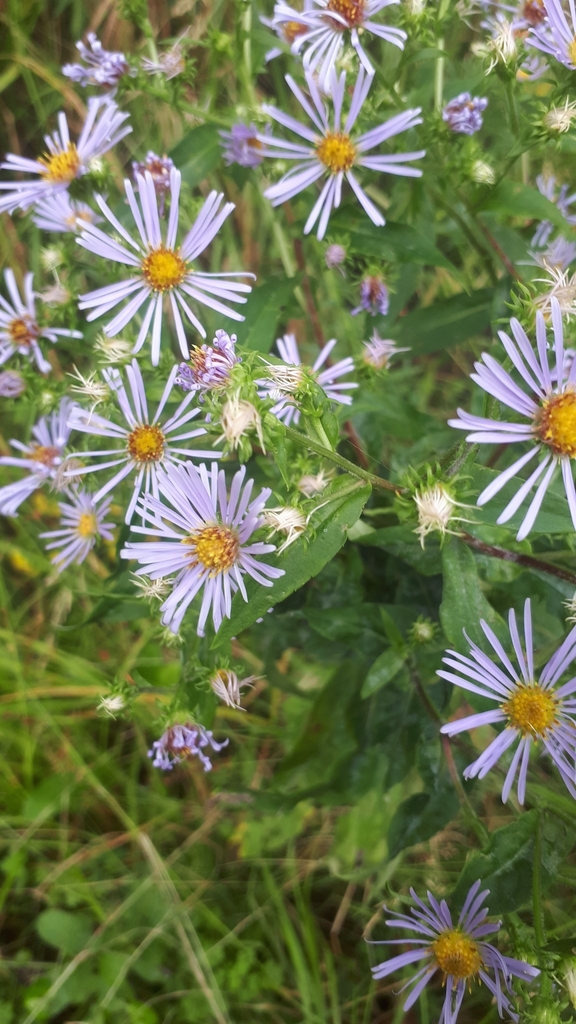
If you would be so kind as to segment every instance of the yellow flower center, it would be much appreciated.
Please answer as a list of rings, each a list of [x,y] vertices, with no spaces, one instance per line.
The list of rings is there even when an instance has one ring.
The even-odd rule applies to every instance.
[[[572,458],[576,457],[576,390],[567,390],[562,394],[556,395],[545,402],[540,413],[537,433],[540,438],[556,455],[565,456]]]
[[[53,155],[47,154],[43,157],[39,158],[39,162],[47,169],[41,175],[44,180],[50,181],[56,183],[68,183],[72,181],[77,177],[81,167],[81,161],[77,150],[75,144],[69,143],[66,150]]]
[[[201,563],[214,576],[229,569],[237,562],[240,549],[240,542],[236,531],[226,526],[216,524],[205,527],[189,536],[184,542],[192,547],[192,553],[194,564]]]
[[[568,53],[569,58],[572,64],[576,65],[576,36],[572,41],[567,47]]]
[[[334,12],[345,19],[349,28],[357,27],[363,23],[365,15],[365,4],[364,0],[329,0],[326,10]],[[345,27],[339,21],[332,19],[333,26],[343,31]]]
[[[172,289],[182,282],[187,272],[187,267],[185,262],[177,252],[162,245],[160,247],[151,251],[142,261],[142,273],[147,283],[153,290],[162,292]]]
[[[142,425],[137,427],[129,434],[127,444],[128,453],[136,462],[143,463],[158,461],[162,458],[164,451],[165,440],[163,432],[158,426],[150,425]]]
[[[526,0],[523,9],[523,17],[530,25],[535,26],[541,23],[546,17],[546,9],[543,0]]]
[[[520,684],[510,699],[500,706],[508,717],[511,726],[521,731],[523,735],[542,737],[551,726],[555,723],[557,715],[557,702],[554,696],[536,683],[530,685]]]
[[[97,531],[97,521],[95,513],[82,513],[79,518],[76,530],[79,537],[86,539],[93,537]]]
[[[349,170],[354,163],[356,156],[356,149],[348,135],[340,132],[329,132],[317,146],[316,149],[319,160],[333,173]]]
[[[282,23],[281,30],[286,42],[290,44],[299,36],[304,34],[309,30],[308,26],[297,21],[290,21]]]
[[[11,339],[16,346],[23,346],[30,345],[39,335],[39,330],[37,324],[29,317],[15,318],[8,324],[7,329]]]
[[[28,456],[29,459],[36,461],[50,468],[54,466],[56,460],[60,455],[60,450],[55,447],[34,444],[31,445],[32,451]]]
[[[483,965],[482,958],[477,943],[469,937],[456,929],[451,929],[442,933],[436,941],[432,943],[432,949],[436,962],[446,977],[449,975],[458,980],[469,978],[478,973]]]

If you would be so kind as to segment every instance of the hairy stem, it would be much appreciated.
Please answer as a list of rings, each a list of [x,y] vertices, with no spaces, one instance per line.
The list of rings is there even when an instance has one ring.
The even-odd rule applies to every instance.
[[[485,543],[465,532],[458,534],[467,545],[483,554],[521,565],[547,574],[563,580],[576,586],[576,573],[561,568],[550,563],[534,557]]]
[[[330,461],[352,475],[369,483],[374,487],[399,494],[403,493],[405,489],[359,467],[334,451],[322,445],[308,436],[290,427],[284,427],[286,436],[301,446]]]

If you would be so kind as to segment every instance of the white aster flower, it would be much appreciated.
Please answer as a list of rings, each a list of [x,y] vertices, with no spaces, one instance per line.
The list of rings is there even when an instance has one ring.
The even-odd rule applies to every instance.
[[[301,413],[294,403],[293,397],[301,388],[305,379],[305,372],[301,361],[295,336],[290,334],[276,340],[280,356],[286,365],[280,366],[266,362],[267,370],[267,378],[255,381],[260,387],[258,393],[261,398],[268,398],[276,402],[270,411],[285,425],[298,424]],[[311,368],[307,368],[329,399],[340,404],[350,405],[353,399],[343,392],[358,387],[356,382],[338,382],[339,378],[355,369],[353,359],[348,357],[327,368],[322,370],[336,343],[336,339],[330,339],[323,348]]]
[[[216,696],[228,706],[240,710],[246,710],[240,705],[242,688],[252,686],[257,677],[253,675],[240,680],[234,671],[227,669],[218,669],[210,679],[210,684],[212,689]]]
[[[76,201],[70,199],[68,192],[62,192],[49,196],[37,202],[32,219],[35,225],[43,230],[61,233],[78,232],[85,223],[98,224],[103,219],[93,211],[91,207],[85,203]],[[55,269],[46,265],[44,269]]]
[[[59,573],[72,564],[79,565],[85,560],[99,538],[112,541],[115,524],[104,521],[109,512],[112,498],[106,499],[99,507],[91,495],[85,491],[70,492],[69,501],[60,503],[61,525],[59,529],[42,533],[41,537],[50,541],[45,549],[57,551],[51,558]]]
[[[374,74],[374,69],[360,42],[360,34],[370,33],[403,49],[408,35],[401,29],[380,24],[371,19],[389,5],[398,4],[400,0],[313,0],[307,11],[299,12],[281,0],[274,7],[273,28],[303,23],[307,29],[303,32],[296,32],[292,42],[292,53],[304,52],[303,60],[304,70],[311,73],[319,72],[319,85],[324,91],[329,83],[330,76],[349,32],[351,44],[355,50],[365,71],[370,75]]]
[[[242,437],[252,430],[256,433],[261,448],[265,453],[265,447],[260,414],[252,403],[242,398],[236,393],[228,398],[224,404],[220,416],[220,424],[222,428],[222,435],[218,438],[216,444],[224,439],[233,451],[237,449]]]
[[[33,290],[33,273],[26,273],[24,280],[23,299],[20,294],[13,271],[7,268],[4,273],[5,283],[12,303],[0,296],[0,366],[16,353],[24,356],[30,361],[35,362],[40,372],[45,374],[51,372],[51,365],[43,356],[38,342],[41,337],[55,344],[59,337],[68,337],[80,340],[83,336],[81,332],[67,329],[42,326],[37,321],[35,305],[35,294]]]
[[[124,521],[130,523],[140,495],[157,494],[157,479],[159,467],[168,462],[182,462],[181,455],[190,458],[217,458],[219,453],[176,446],[177,442],[187,441],[206,433],[205,427],[190,429],[186,425],[200,413],[198,407],[190,408],[194,395],[188,394],[167,419],[161,418],[179,368],[173,367],[154,416],[150,421],[145,387],[138,362],[134,360],[126,369],[131,395],[130,399],[120,371],[114,368],[103,370],[103,379],[115,396],[124,425],[77,406],[72,411],[70,422],[72,428],[92,435],[111,438],[120,443],[121,447],[85,452],[81,456],[105,460],[82,470],[85,474],[115,468],[117,472],[95,493],[94,500],[99,501],[130,474],[135,474],[132,495]]]
[[[309,234],[318,220],[317,236],[320,241],[325,235],[331,211],[340,206],[343,180],[347,180],[361,205],[375,225],[383,226],[385,219],[369,198],[356,177],[353,168],[359,167],[379,172],[419,178],[423,172],[404,163],[425,156],[424,150],[409,153],[369,156],[369,151],[402,132],[422,123],[420,107],[397,115],[369,131],[355,137],[351,134],[373,80],[361,67],[356,80],[348,114],[342,126],[342,110],[345,92],[346,76],[344,72],[338,77],[331,71],[332,117],[312,74],[305,75],[311,98],[306,96],[290,75],[286,76],[287,83],[312,123],[312,128],[302,125],[295,119],[272,106],[264,105],[262,110],[276,121],[298,135],[305,142],[291,142],[262,133],[257,136],[262,145],[262,156],[293,162],[293,167],[277,182],[264,192],[274,207],[293,197],[320,179],[327,178],[304,226],[304,234]]]
[[[483,389],[522,418],[525,422],[505,422],[474,416],[459,408],[458,419],[448,421],[451,426],[473,432],[467,435],[467,441],[478,443],[516,444],[529,441],[531,447],[498,476],[480,495],[477,502],[480,507],[487,503],[535,457],[539,456],[538,464],[497,519],[498,524],[504,524],[517,512],[534,487],[538,485],[517,535],[519,541],[530,533],[556,470],[560,467],[572,520],[576,528],[576,495],[571,462],[576,456],[576,360],[572,359],[568,373],[560,307],[556,299],[551,300],[551,315],[554,338],[554,374],[551,368],[544,317],[539,310],[536,315],[537,355],[523,328],[515,318],[510,323],[514,341],[505,332],[498,332],[507,354],[519,375],[533,394],[528,394],[490,354],[483,354],[482,361],[475,364],[476,374],[470,375]]]
[[[93,159],[106,153],[133,129],[123,124],[130,115],[120,111],[114,102],[103,103],[96,97],[89,99],[87,117],[77,143],[71,142],[66,117],[62,111],[58,116],[58,129],[51,135],[44,136],[48,153],[35,160],[8,153],[5,162],[0,164],[3,169],[37,175],[39,180],[26,181],[0,182],[0,190],[8,193],[0,198],[0,212],[12,212],[18,208],[25,210],[44,199],[66,191],[72,181],[86,174]]]
[[[198,469],[189,462],[181,466],[169,465],[158,471],[158,497],[149,496],[139,510],[146,525],[133,528],[134,532],[146,535],[148,540],[142,543],[127,543],[120,557],[138,560],[142,568],[136,571],[152,580],[175,573],[173,591],[161,606],[162,624],[177,633],[189,605],[203,588],[197,631],[202,636],[211,610],[214,629],[218,630],[224,617],[230,617],[232,595],[237,590],[248,600],[244,579],[246,573],[263,586],[271,587],[273,581],[284,574],[283,570],[260,561],[254,557],[274,551],[274,546],[261,542],[250,543],[251,536],[263,525],[261,513],[271,492],[266,488],[250,503],[254,481],[250,480],[243,486],[245,466],[235,473],[228,496],[224,474],[214,463],[209,471],[203,463]]]
[[[270,528],[271,533],[280,532],[286,534],[286,541],[278,548],[277,555],[281,554],[285,550],[305,532],[310,518],[305,515],[301,509],[291,506],[280,506],[264,510],[263,517],[265,525]]]
[[[376,330],[370,340],[364,343],[363,361],[376,369],[386,369],[391,358],[398,353],[410,351],[410,349],[405,347],[397,347],[395,341],[388,339],[382,339]]]
[[[553,57],[565,66],[573,70],[576,70],[576,12],[573,0],[569,0],[570,14],[570,20],[566,17],[561,0],[545,0],[546,20],[532,28],[527,40],[528,44]]]
[[[65,449],[71,432],[67,422],[75,404],[65,397],[60,404],[59,409],[48,417],[41,417],[32,429],[33,441],[29,444],[24,444],[16,440],[9,442],[20,453],[20,457],[8,456],[0,456],[0,465],[14,466],[25,470],[27,475],[20,480],[0,488],[0,514],[15,517],[22,502],[45,483],[54,480],[60,466],[65,458]]]
[[[559,686],[561,679],[576,657],[576,627],[572,631],[540,671],[535,671],[530,599],[524,605],[524,647],[522,644],[514,611],[510,610],[508,620],[511,640],[518,667],[513,665],[497,637],[485,621],[480,620],[480,625],[500,665],[470,640],[470,658],[449,649],[443,663],[455,671],[441,670],[436,674],[457,686],[497,702],[499,707],[447,723],[439,731],[450,736],[485,725],[504,724],[504,728],[488,746],[478,759],[465,769],[464,778],[483,778],[496,764],[505,752],[517,742],[517,746],[503,785],[502,800],[507,801],[517,775],[518,779],[517,793],[520,805],[524,803],[530,752],[534,744],[542,744],[555,763],[571,795],[576,798],[576,778],[574,766],[576,751],[576,677]]]
[[[472,522],[454,513],[457,507],[468,507],[455,500],[444,485],[438,482],[432,486],[416,493],[414,499],[418,512],[418,526],[413,532],[419,536],[422,548],[425,546],[425,538],[432,532],[440,532],[443,538],[445,534],[458,535],[458,530],[450,529],[449,525],[458,522]]]
[[[186,360],[190,355],[182,319],[181,310],[202,336],[206,338],[206,331],[188,304],[186,296],[237,321],[243,321],[244,317],[224,304],[221,299],[236,303],[246,303],[242,293],[249,293],[252,286],[233,281],[235,277],[255,277],[245,272],[212,274],[194,270],[193,263],[211,242],[234,207],[230,202],[221,207],[223,196],[211,191],[192,227],[185,236],[180,246],[176,244],[179,216],[180,172],[172,167],[170,174],[171,203],[165,243],[162,238],[158,206],[158,198],[151,175],[137,176],[138,200],[131,181],[125,180],[126,195],[140,238],[140,243],[135,241],[117,219],[101,196],[95,197],[100,209],[113,228],[130,248],[93,225],[86,225],[77,241],[84,248],[112,262],[126,265],[134,270],[134,275],[119,283],[108,285],[80,297],[79,308],[92,310],[86,319],[92,321],[107,313],[120,303],[128,300],[121,310],[104,328],[105,333],[112,337],[119,333],[134,317],[144,303],[148,303],[133,352],[138,352],[143,346],[152,324],[152,364],[158,366],[162,328],[164,297],[169,297],[181,351]]]
[[[323,492],[332,478],[332,474],[322,469],[316,474],[306,474],[301,477],[298,483],[298,488],[306,497],[310,498]]]

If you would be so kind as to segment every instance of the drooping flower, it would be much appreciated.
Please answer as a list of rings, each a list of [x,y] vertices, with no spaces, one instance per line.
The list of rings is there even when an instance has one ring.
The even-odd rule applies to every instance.
[[[531,46],[553,57],[565,66],[573,70],[576,70],[576,13],[573,3],[570,4],[570,23],[565,13],[561,0],[545,0],[546,19],[532,27],[526,42]]]
[[[553,381],[547,342],[545,319],[539,310],[536,315],[537,355],[519,321],[512,319],[510,324],[514,340],[502,331],[498,333],[511,362],[533,395],[528,394],[490,354],[483,354],[482,361],[476,363],[472,379],[486,391],[523,418],[524,422],[505,422],[474,416],[459,408],[458,419],[448,421],[451,426],[472,432],[466,436],[469,442],[508,444],[530,442],[530,448],[486,487],[477,500],[479,506],[486,504],[536,456],[541,456],[536,467],[497,519],[498,524],[506,523],[514,515],[537,484],[537,488],[517,535],[519,541],[530,533],[556,469],[560,466],[572,521],[576,528],[576,495],[571,462],[576,456],[576,360],[572,360],[568,373],[560,306],[554,297],[551,301],[551,316],[554,336],[555,376]]]
[[[9,398],[19,397],[26,390],[26,384],[21,374],[15,371],[4,371],[0,373],[0,397]]]
[[[470,645],[470,658],[449,649],[442,662],[454,671],[439,670],[438,675],[459,687],[481,695],[498,704],[497,708],[465,717],[442,726],[441,732],[450,736],[485,725],[504,724],[504,728],[477,759],[464,770],[464,778],[483,778],[497,763],[505,752],[517,743],[516,749],[506,775],[502,791],[502,800],[506,803],[517,776],[517,791],[519,803],[524,803],[530,752],[534,744],[541,744],[551,757],[571,795],[576,798],[576,776],[574,764],[576,753],[576,676],[559,686],[560,681],[576,657],[576,626],[540,671],[535,671],[530,599],[524,604],[524,648],[521,640],[514,611],[510,610],[508,620],[511,640],[518,668],[514,667],[504,648],[488,624],[481,619],[480,625],[493,651],[492,657],[467,638]]]
[[[47,151],[45,155],[33,160],[9,153],[0,168],[15,172],[38,175],[38,180],[6,182],[0,182],[0,190],[8,194],[0,198],[0,212],[12,212],[18,208],[25,210],[42,200],[67,190],[71,182],[87,173],[93,160],[104,155],[133,129],[124,123],[130,115],[120,111],[114,102],[102,103],[99,98],[93,97],[88,102],[88,113],[77,143],[71,142],[66,116],[62,111],[58,116],[58,130],[45,137]]]
[[[29,444],[24,444],[16,440],[9,442],[20,453],[20,457],[10,456],[0,456],[0,465],[13,466],[24,469],[27,473],[22,479],[0,488],[0,514],[15,517],[18,509],[25,499],[46,482],[55,480],[58,470],[65,458],[65,450],[70,434],[68,420],[75,404],[65,397],[61,402],[58,410],[47,417],[41,417],[32,429],[33,441]]]
[[[576,226],[576,214],[570,212],[570,208],[576,201],[576,193],[568,195],[569,187],[565,184],[558,189],[556,178],[552,175],[539,175],[535,181],[541,194],[556,206],[570,227]],[[530,244],[535,248],[542,248],[546,245],[555,226],[549,221],[544,221],[539,224]]]
[[[212,770],[212,764],[209,757],[204,752],[205,748],[209,747],[217,753],[228,745],[228,738],[219,744],[214,740],[212,731],[206,729],[198,723],[174,724],[166,730],[158,741],[154,741],[148,755],[152,760],[153,766],[166,770],[172,770],[174,765],[192,756],[197,756],[201,762],[205,772]]]
[[[216,333],[211,345],[193,346],[190,355],[190,363],[180,363],[175,383],[186,392],[199,393],[199,401],[208,392],[224,390],[228,386],[232,369],[242,359],[234,352],[237,338],[234,334],[230,336],[226,331],[219,329]]]
[[[502,1019],[505,1011],[513,1021],[519,1021],[507,995],[515,995],[511,985],[512,976],[530,982],[541,972],[527,963],[502,955],[495,946],[485,940],[487,936],[499,931],[500,923],[489,924],[485,921],[490,909],[484,905],[490,890],[479,891],[482,881],[476,880],[469,890],[456,923],[445,900],[437,901],[431,893],[427,892],[428,902],[421,901],[412,888],[410,894],[416,905],[407,915],[395,913],[386,923],[389,927],[415,932],[416,937],[385,941],[381,944],[411,944],[414,948],[383,962],[371,970],[375,979],[385,978],[396,971],[413,964],[421,964],[414,975],[400,990],[413,986],[403,1007],[406,1012],[414,1005],[430,980],[440,971],[443,976],[445,995],[439,1024],[455,1024],[467,989],[475,979],[482,982],[495,999],[499,1015]]]
[[[369,341],[363,343],[364,349],[362,358],[365,363],[378,370],[387,368],[392,357],[398,353],[410,351],[408,347],[397,347],[394,340],[381,338],[377,331],[374,331]]]
[[[115,524],[104,521],[109,512],[112,499],[107,499],[99,506],[88,492],[83,490],[78,492],[73,491],[69,493],[69,501],[60,503],[61,525],[59,529],[39,534],[42,538],[51,541],[45,546],[48,551],[52,550],[56,552],[51,559],[59,572],[73,564],[79,565],[85,560],[99,537],[108,541],[113,539],[113,531]]]
[[[57,342],[59,337],[80,339],[84,336],[78,331],[39,325],[36,315],[35,296],[33,289],[33,273],[26,273],[24,280],[23,298],[20,294],[13,271],[7,268],[4,273],[4,278],[11,302],[0,295],[0,365],[4,364],[10,357],[17,353],[34,362],[43,374],[49,373],[52,367],[42,354],[39,344],[39,338],[45,338],[53,344]]]
[[[415,493],[414,498],[418,513],[418,527],[413,531],[419,536],[422,548],[424,548],[425,538],[432,532],[439,532],[443,538],[447,534],[457,535],[459,531],[449,527],[461,522],[472,522],[460,516],[455,514],[458,507],[467,507],[455,500],[446,487],[442,483],[437,483],[432,486]]]
[[[300,417],[300,413],[294,398],[304,381],[304,372],[295,336],[290,334],[276,340],[278,351],[286,366],[281,368],[267,362],[267,377],[256,382],[260,387],[258,393],[261,398],[268,398],[276,402],[270,411],[285,425],[298,424]],[[339,378],[354,370],[353,358],[348,357],[325,369],[321,369],[326,362],[336,344],[336,339],[330,339],[323,348],[311,368],[307,368],[329,399],[340,404],[350,405],[353,399],[343,392],[359,387],[356,382],[339,382]]]
[[[81,41],[77,42],[76,47],[84,64],[67,64],[62,67],[62,73],[80,86],[96,86],[114,90],[123,76],[130,73],[130,66],[123,53],[105,50],[94,32],[89,32],[87,35],[88,47]]]
[[[223,147],[223,155],[227,166],[236,163],[244,167],[254,168],[260,165],[264,158],[262,151],[263,146],[258,136],[258,130],[254,124],[247,125],[242,123],[234,124],[230,131],[220,131]]]
[[[292,53],[303,52],[304,71],[319,75],[320,86],[324,91],[329,84],[330,77],[342,49],[348,37],[365,71],[370,75],[374,74],[374,69],[360,41],[361,34],[369,33],[402,49],[408,35],[401,29],[376,22],[371,19],[386,7],[396,4],[401,0],[314,0],[307,11],[299,12],[281,0],[275,5],[273,27],[303,23],[307,31],[297,33],[292,42]]]
[[[190,428],[189,423],[201,412],[197,407],[189,408],[194,395],[187,395],[172,414],[165,419],[162,415],[172,390],[177,371],[176,365],[170,373],[154,417],[150,419],[145,387],[138,362],[134,359],[126,371],[131,396],[130,400],[121,372],[116,367],[101,371],[105,382],[116,398],[123,424],[102,417],[93,411],[75,405],[69,422],[72,428],[95,436],[108,437],[119,443],[119,447],[82,453],[82,457],[103,460],[92,466],[82,468],[83,473],[97,472],[111,468],[117,470],[93,497],[97,503],[130,474],[134,474],[133,492],[126,513],[125,522],[130,524],[139,498],[157,493],[158,473],[161,465],[183,461],[180,455],[189,458],[215,458],[220,453],[178,446],[183,442],[207,433],[204,427]]]
[[[67,192],[61,192],[42,199],[36,203],[32,219],[35,225],[43,230],[61,233],[78,232],[85,223],[98,224],[103,219],[85,203],[71,200]]]
[[[389,292],[383,280],[377,276],[367,276],[360,282],[360,304],[350,312],[353,317],[363,311],[370,312],[372,316],[379,314],[384,315],[388,314],[389,304]]]
[[[112,262],[127,265],[134,270],[134,275],[119,283],[108,285],[80,297],[80,309],[92,309],[87,318],[90,322],[107,313],[120,303],[128,300],[121,310],[104,328],[106,334],[112,337],[119,333],[133,318],[144,303],[148,304],[133,352],[138,352],[143,346],[152,324],[152,364],[158,365],[160,351],[164,298],[169,297],[182,356],[188,359],[189,351],[180,309],[202,336],[206,338],[206,331],[188,304],[186,296],[235,320],[242,321],[244,317],[224,304],[221,299],[236,303],[246,303],[242,294],[251,292],[251,286],[231,280],[236,277],[255,277],[245,272],[212,274],[195,270],[193,263],[215,237],[222,224],[234,208],[234,204],[228,202],[221,208],[223,196],[211,191],[195,222],[178,248],[176,241],[178,226],[181,173],[173,167],[170,172],[171,204],[165,243],[162,238],[158,209],[158,199],[151,174],[137,177],[140,206],[131,182],[125,179],[126,196],[142,243],[136,242],[117,219],[101,196],[96,196],[97,203],[112,227],[133,251],[93,225],[87,225],[77,240],[84,248]]]
[[[246,573],[263,586],[272,586],[272,581],[283,575],[283,570],[260,561],[255,557],[275,550],[274,546],[257,541],[250,544],[251,537],[263,524],[261,513],[271,492],[267,487],[250,503],[254,481],[250,480],[243,486],[245,467],[241,468],[234,476],[228,497],[224,472],[213,463],[210,472],[203,463],[198,469],[189,462],[181,466],[169,465],[158,471],[158,497],[150,496],[140,510],[145,525],[133,528],[136,533],[144,534],[150,539],[141,543],[127,543],[120,557],[138,560],[142,568],[137,571],[139,575],[148,575],[152,580],[176,573],[173,590],[161,607],[162,623],[176,633],[191,602],[203,588],[197,631],[202,636],[211,610],[214,629],[218,630],[224,617],[230,617],[232,595],[237,590],[248,600],[244,579]]]
[[[482,114],[489,102],[486,98],[472,97],[470,93],[465,92],[460,94],[446,104],[442,112],[442,119],[454,133],[472,135],[481,129],[483,122]]]
[[[272,106],[264,105],[263,111],[305,141],[291,142],[260,133],[258,137],[263,145],[263,155],[293,162],[292,168],[275,184],[269,187],[264,193],[274,206],[280,205],[322,178],[326,179],[304,227],[304,234],[308,234],[318,221],[317,237],[320,241],[325,235],[331,212],[340,205],[344,177],[349,184],[361,205],[375,225],[382,226],[386,221],[361,186],[352,168],[358,167],[379,172],[419,178],[423,173],[405,162],[422,158],[426,152],[422,150],[408,153],[370,156],[368,152],[391,138],[422,123],[420,107],[396,115],[380,125],[355,137],[351,134],[371,85],[373,79],[361,68],[356,80],[348,114],[342,125],[342,110],[345,93],[346,75],[344,71],[338,78],[333,70],[330,81],[332,112],[327,106],[311,73],[306,75],[310,98],[305,95],[290,75],[286,76],[286,82],[312,123],[312,128],[302,125],[295,119]]]
[[[253,675],[240,680],[234,671],[227,669],[217,669],[210,681],[211,687],[216,696],[228,706],[240,710],[245,710],[241,704],[241,694],[242,688],[252,686],[257,677]]]
[[[159,199],[159,215],[164,216],[165,202],[166,197],[170,192],[170,178],[172,169],[174,165],[172,159],[165,155],[161,157],[149,150],[144,161],[132,161],[133,176],[138,184],[138,177],[144,177],[147,172],[151,175],[155,191]]]

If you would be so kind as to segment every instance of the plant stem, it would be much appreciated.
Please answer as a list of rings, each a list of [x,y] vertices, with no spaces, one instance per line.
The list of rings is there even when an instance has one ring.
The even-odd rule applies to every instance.
[[[445,56],[436,58],[435,77],[435,109],[438,113],[442,110],[443,102],[444,73],[445,65]],[[445,44],[444,38],[437,38],[437,48],[443,51]]]
[[[576,586],[576,574],[534,557],[485,543],[465,532],[458,534],[467,545],[483,554],[521,565],[566,581]]]
[[[511,127],[514,135],[519,139],[520,133],[520,125],[517,108],[512,79],[508,78],[505,84],[505,90],[508,102]]]
[[[286,436],[301,446],[330,461],[352,475],[369,483],[374,487],[399,494],[403,493],[405,489],[359,467],[334,451],[322,445],[308,436],[290,427],[284,427]]]
[[[533,878],[532,883],[533,913],[533,918],[534,930],[537,943],[540,948],[544,947],[546,943],[546,938],[544,916],[542,904],[541,885],[542,834],[542,817],[540,813],[534,840]]]

